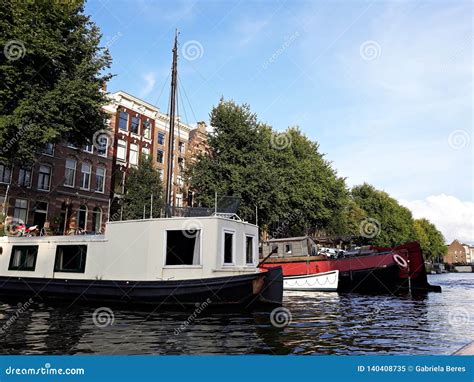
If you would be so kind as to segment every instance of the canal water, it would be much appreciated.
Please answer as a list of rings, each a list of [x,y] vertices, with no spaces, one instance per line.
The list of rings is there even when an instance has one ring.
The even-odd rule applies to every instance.
[[[424,296],[371,296],[355,294],[285,292],[284,308],[271,314],[267,312],[239,313],[207,312],[204,306],[194,312],[164,313],[124,310],[78,306],[52,306],[25,300],[22,306],[10,303],[0,302],[0,353],[5,354],[344,354],[350,355],[375,354],[450,354],[474,338],[474,274],[444,274],[428,276],[430,283],[443,286],[443,293],[431,293]]]

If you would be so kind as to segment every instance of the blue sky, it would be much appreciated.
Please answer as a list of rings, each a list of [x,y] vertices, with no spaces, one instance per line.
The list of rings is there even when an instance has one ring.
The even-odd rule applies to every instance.
[[[307,136],[319,142],[321,150],[350,185],[368,182],[388,192],[410,208],[416,217],[426,216],[440,226],[448,240],[457,235],[468,242],[474,240],[472,78],[473,6],[471,2],[409,1],[215,1],[89,0],[85,10],[102,29],[104,43],[109,47],[114,60],[112,71],[116,76],[109,84],[109,91],[124,90],[159,106],[163,111],[167,110],[172,43],[175,27],[180,29],[180,51],[179,70],[181,81],[192,107],[184,100],[187,117],[182,113],[182,117],[192,124],[199,120],[208,120],[209,112],[221,96],[250,104],[261,120],[280,130],[297,124]]]

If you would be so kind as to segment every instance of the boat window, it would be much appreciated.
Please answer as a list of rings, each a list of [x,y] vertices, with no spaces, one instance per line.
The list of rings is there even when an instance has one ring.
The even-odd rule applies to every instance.
[[[185,231],[181,230],[170,230],[166,232],[166,254],[165,265],[200,265],[200,240],[201,230],[189,230]]]
[[[246,264],[253,264],[254,262],[254,255],[253,251],[254,251],[253,241],[253,237],[251,236],[246,236]]]
[[[285,253],[287,254],[291,254],[292,252],[292,244],[285,244]]]
[[[233,240],[234,234],[229,232],[224,232],[224,264],[233,264]]]
[[[80,273],[84,273],[85,269],[86,256],[87,250],[87,245],[57,245],[54,272],[63,272]]]
[[[9,270],[34,271],[35,269],[36,261],[38,250],[38,246],[13,246],[9,266]]]

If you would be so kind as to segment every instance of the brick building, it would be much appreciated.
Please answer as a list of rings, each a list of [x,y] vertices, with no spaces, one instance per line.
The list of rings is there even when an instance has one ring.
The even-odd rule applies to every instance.
[[[152,155],[154,165],[160,173],[164,190],[166,185],[168,143],[169,131],[169,115],[163,113],[156,107],[123,91],[110,94],[111,104],[105,107],[110,116],[110,129],[113,133],[114,147],[113,172],[113,190],[112,197],[115,207],[125,191],[124,187],[127,170],[132,166],[137,165],[141,155]],[[184,172],[188,155],[188,147],[189,135],[192,129],[189,125],[183,123],[178,119],[175,128],[175,138],[173,156],[173,187],[172,191],[173,205],[182,206],[186,205],[184,178]]]
[[[14,218],[23,220],[27,225],[38,225],[41,229],[47,222],[54,233],[61,234],[77,228],[91,232],[98,232],[103,230],[108,217],[110,186],[110,180],[112,165],[111,151],[101,146],[96,147],[92,144],[79,148],[66,144],[48,144],[42,152],[38,154],[36,162],[29,168],[0,164],[0,202],[2,210],[5,214]]]
[[[471,253],[471,249],[474,249],[473,247],[465,244],[460,243],[458,240],[454,240],[448,247],[447,253],[444,257],[444,262],[448,264],[469,264],[472,262]]]
[[[195,162],[200,155],[210,155],[210,148],[208,144],[208,135],[205,122],[198,122],[197,127],[189,132],[189,140],[187,154],[187,159],[189,165]],[[187,197],[187,205],[193,206],[194,198],[194,192],[190,190]]]
[[[109,218],[110,210],[119,211],[127,172],[133,166],[137,166],[142,155],[151,155],[155,166],[159,170],[165,189],[166,183],[169,123],[169,116],[163,113],[156,107],[123,91],[109,94],[111,102],[103,108],[109,115],[109,131],[99,131],[91,140],[92,144],[81,148],[77,148],[67,144],[48,145],[38,156],[36,163],[28,169],[0,164],[0,210],[9,216],[22,220],[28,225],[38,225],[41,229],[47,221],[55,233],[60,234],[79,228],[88,232],[96,232],[103,231]],[[173,185],[172,196],[174,206],[186,206],[191,199],[188,195],[184,182],[184,172],[187,161],[191,162],[198,153],[207,152],[205,123],[201,122],[195,130],[178,120],[175,127],[175,136],[173,162]]]

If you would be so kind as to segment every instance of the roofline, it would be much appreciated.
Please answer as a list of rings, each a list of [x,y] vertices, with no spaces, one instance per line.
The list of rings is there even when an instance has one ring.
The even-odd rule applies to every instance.
[[[135,96],[125,91],[121,90],[117,91],[109,94],[112,94],[110,95],[120,94],[124,95],[134,101],[144,104],[154,111],[159,112],[161,112],[159,108],[142,99]]]

